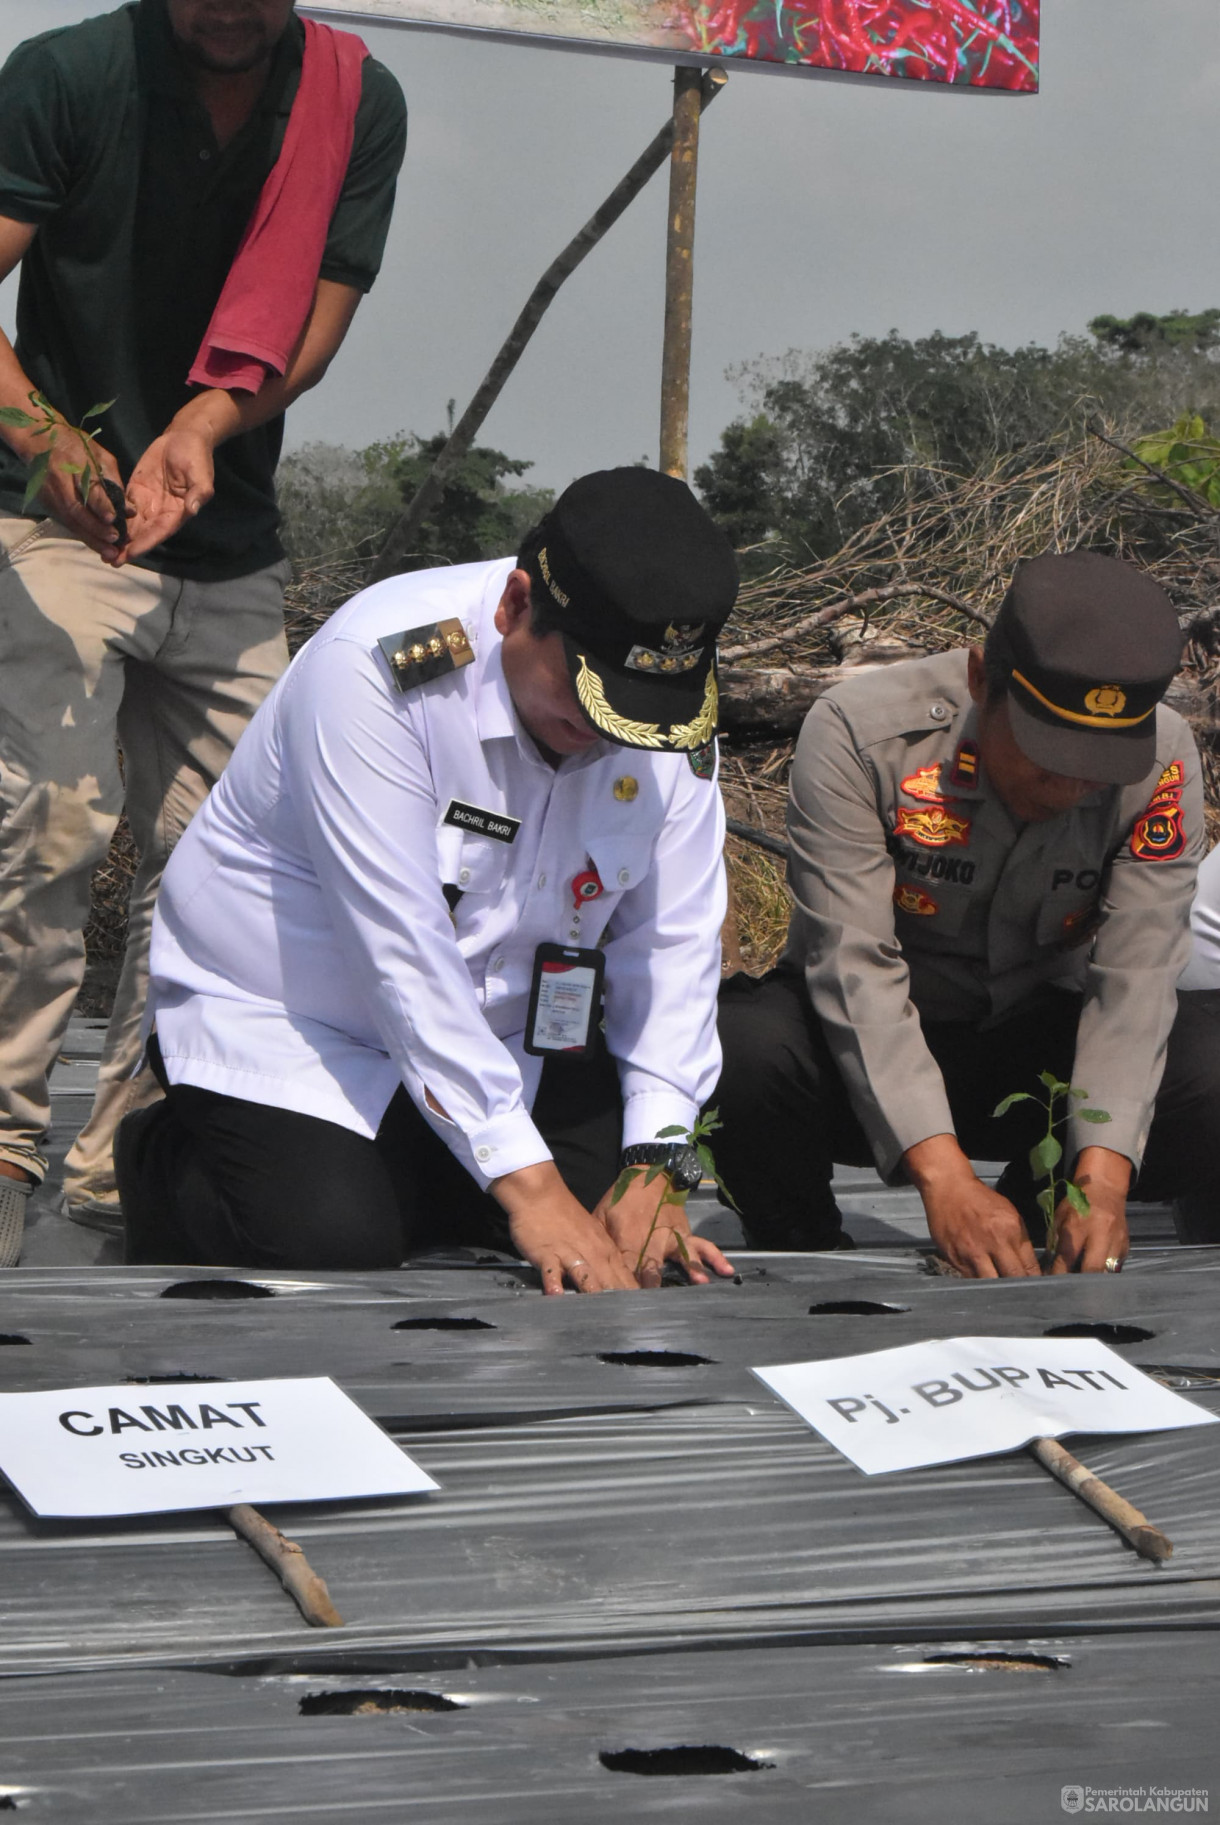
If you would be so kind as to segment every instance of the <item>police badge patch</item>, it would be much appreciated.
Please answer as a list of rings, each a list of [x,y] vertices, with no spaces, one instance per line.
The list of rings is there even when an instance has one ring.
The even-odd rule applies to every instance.
[[[1181,807],[1175,803],[1165,803],[1157,808],[1150,807],[1137,821],[1133,829],[1130,844],[1131,853],[1137,860],[1166,861],[1178,858],[1186,848],[1186,834],[1183,826]]]
[[[970,820],[955,814],[955,809],[942,803],[917,809],[901,806],[897,808],[895,832],[899,836],[909,836],[915,843],[928,847],[965,846],[969,844]]]
[[[940,783],[941,762],[919,768],[914,774],[908,776],[901,781],[900,790],[907,795],[923,801],[942,802],[942,793]]]
[[[928,916],[936,914],[939,910],[939,905],[932,897],[920,889],[910,884],[901,884],[894,889],[893,900],[897,909],[908,914],[918,916]]]

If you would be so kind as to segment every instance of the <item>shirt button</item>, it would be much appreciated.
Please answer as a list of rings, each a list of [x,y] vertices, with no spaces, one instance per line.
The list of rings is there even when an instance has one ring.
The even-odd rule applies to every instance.
[[[458,880],[459,884],[464,886],[470,881],[470,869],[464,867],[459,871]]]
[[[198,156],[199,156],[200,161],[207,162],[211,159],[211,152],[207,149],[201,149]]]
[[[547,876],[545,872],[539,875],[537,883],[539,889],[545,888],[547,881]]]
[[[948,714],[946,707],[940,703],[934,703],[930,706],[929,713],[930,717],[937,722],[943,722],[946,718]]]
[[[491,966],[492,970],[498,972],[503,970],[505,963],[505,958],[501,956],[493,960]]]
[[[481,1162],[485,1162],[491,1158],[493,1149],[486,1145],[481,1145],[475,1151],[475,1157]]]
[[[620,885],[627,885],[630,879],[630,872],[627,868],[623,868],[618,871],[617,879]]]

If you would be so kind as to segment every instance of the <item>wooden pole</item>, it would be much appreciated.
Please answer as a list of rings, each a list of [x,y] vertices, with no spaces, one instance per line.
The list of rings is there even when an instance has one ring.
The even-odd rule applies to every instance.
[[[368,579],[371,584],[398,572],[412,553],[412,545],[420,526],[441,495],[447,478],[464,457],[561,285],[609,230],[669,156],[673,145],[674,121],[667,122],[605,201],[540,278],[473,399],[452,431],[425,480],[389,532]],[[696,118],[728,79],[720,70],[702,76],[694,70],[697,95]]]
[[[324,1580],[311,1568],[299,1544],[288,1539],[252,1506],[242,1503],[229,1508],[225,1514],[229,1525],[250,1544],[276,1574],[307,1622],[316,1627],[341,1627],[344,1623],[335,1608]]]
[[[688,432],[693,280],[693,260],[701,79],[698,70],[679,67],[674,76],[673,130],[667,232],[666,285],[661,387],[660,471],[686,481],[688,465]]]
[[[1029,1448],[1033,1456],[1077,1497],[1090,1506],[1120,1534],[1140,1555],[1161,1564],[1172,1555],[1173,1547],[1167,1536],[1121,1495],[1093,1473],[1053,1438],[1041,1437],[1033,1440]]]

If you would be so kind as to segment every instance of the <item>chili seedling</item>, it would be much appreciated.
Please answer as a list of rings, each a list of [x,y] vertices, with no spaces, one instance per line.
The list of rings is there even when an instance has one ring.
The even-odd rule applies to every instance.
[[[993,1113],[998,1119],[1018,1102],[1033,1101],[1046,1112],[1047,1130],[1029,1151],[1029,1164],[1035,1182],[1043,1178],[1048,1182],[1036,1197],[1046,1221],[1046,1258],[1053,1261],[1058,1243],[1057,1209],[1064,1198],[1077,1214],[1087,1218],[1090,1213],[1090,1201],[1083,1189],[1074,1180],[1056,1173],[1064,1152],[1055,1131],[1056,1122],[1067,1119],[1073,1098],[1082,1102],[1090,1094],[1057,1078],[1053,1072],[1044,1071],[1039,1074],[1039,1081],[1047,1093],[1045,1098],[1030,1092],[1013,1092],[999,1103]],[[1102,1109],[1080,1108],[1072,1112],[1081,1119],[1092,1124],[1110,1123],[1111,1115]]]
[[[733,1199],[720,1176],[706,1138],[722,1126],[718,1118],[718,1110],[713,1109],[698,1117],[689,1131],[680,1125],[667,1126],[657,1132],[656,1139],[679,1139],[695,1149],[705,1175],[713,1180],[723,1197],[736,1209]],[[688,1194],[686,1190],[677,1190],[666,1176],[657,1205],[634,1267],[637,1278],[642,1270],[649,1246],[659,1226],[662,1212],[668,1204],[684,1212]],[[645,1186],[666,1174],[664,1163],[656,1163],[648,1167],[630,1166],[623,1169],[615,1183],[611,1195],[612,1206],[620,1200],[637,1174],[643,1170]],[[667,1225],[673,1235],[683,1262],[689,1266],[691,1258],[683,1233],[672,1225]]]
[[[82,505],[86,504],[91,487],[95,484],[102,488],[112,509],[120,547],[127,542],[127,510],[123,489],[103,473],[96,445],[97,430],[87,428],[92,420],[100,418],[116,402],[112,400],[94,405],[84,415],[80,425],[72,425],[58,413],[41,392],[32,390],[28,396],[37,413],[37,417],[19,407],[0,407],[0,423],[23,429],[31,429],[46,437],[46,446],[29,464],[22,510],[25,514],[35,502],[48,477],[53,453],[61,431],[78,437],[85,457],[82,463],[62,463],[63,471],[74,476],[77,493]]]

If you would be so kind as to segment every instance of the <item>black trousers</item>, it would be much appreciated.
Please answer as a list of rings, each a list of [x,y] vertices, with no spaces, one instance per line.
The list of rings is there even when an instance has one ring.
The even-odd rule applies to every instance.
[[[841,1219],[829,1185],[835,1164],[872,1165],[873,1157],[804,986],[797,973],[777,969],[759,980],[738,974],[722,986],[719,1018],[725,1065],[714,1103],[724,1127],[713,1139],[720,1169],[755,1247],[826,1249],[842,1245]],[[1068,1080],[1074,1058],[1080,999],[1071,993],[1048,988],[996,1026],[923,1021],[923,1036],[943,1077],[958,1139],[971,1158],[1010,1161],[1001,1184],[1036,1236],[1042,1223],[1026,1155],[1046,1124],[1035,1105],[1019,1104],[997,1121],[992,1110],[1012,1090],[1039,1090],[1038,1073],[1047,1069]],[[1146,1200],[1178,1199],[1178,1233],[1183,1241],[1220,1241],[1220,991],[1181,993],[1136,1196]],[[1097,1127],[1097,1143],[1105,1145],[1106,1129]]]
[[[506,1217],[431,1130],[401,1087],[389,1105],[374,1141],[325,1120],[187,1086],[167,1086],[154,1049],[150,1061],[167,1091],[164,1101],[124,1119],[116,1143],[116,1170],[127,1235],[127,1259],[134,1263],[221,1265],[296,1270],[371,1270],[397,1267],[408,1253],[439,1246],[476,1246],[513,1252]],[[588,1061],[546,1059],[533,1116],[570,1190],[589,1209],[610,1189],[618,1170],[623,1115],[617,1070],[604,1047]]]

